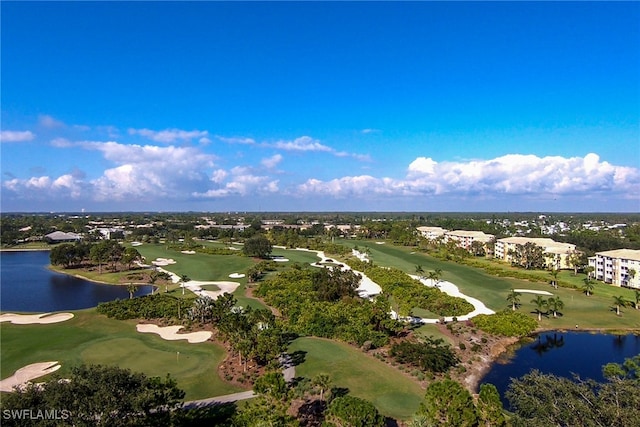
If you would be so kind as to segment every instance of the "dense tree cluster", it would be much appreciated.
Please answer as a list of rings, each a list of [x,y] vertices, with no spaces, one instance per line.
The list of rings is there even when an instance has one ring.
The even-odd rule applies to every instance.
[[[450,379],[432,382],[428,387],[424,399],[413,421],[413,425],[425,426],[443,426],[450,427],[503,426],[507,424],[502,410],[502,406],[497,389],[492,384],[483,384],[480,388],[480,393],[476,404],[469,392],[458,383]]]
[[[253,257],[263,258],[267,258],[272,250],[272,245],[268,238],[263,235],[259,234],[245,240],[242,250],[245,255]]]
[[[399,324],[388,316],[390,308],[385,298],[380,297],[372,301],[354,296],[354,286],[355,276],[353,272],[336,269],[325,272],[317,270],[304,270],[290,269],[260,283],[256,291],[257,295],[263,297],[267,303],[279,309],[284,317],[288,328],[299,334],[339,339],[360,345],[369,340],[376,346],[385,344],[390,336],[399,330]]]
[[[506,395],[515,414],[513,421],[513,426],[545,426],[552,425],[575,426],[618,426],[622,427],[638,425],[640,418],[640,355],[626,360],[624,364],[607,364],[603,369],[607,382],[599,383],[592,380],[570,379],[548,374],[543,374],[535,370],[521,378],[512,380]]]
[[[531,333],[537,328],[536,320],[522,313],[508,309],[491,315],[482,314],[473,318],[473,324],[488,333],[496,335],[509,336],[525,336]]]
[[[140,261],[142,258],[139,252],[133,247],[125,247],[115,240],[103,240],[96,243],[63,243],[52,248],[50,252],[50,261],[52,265],[61,266],[65,268],[73,268],[83,266],[92,263],[97,264],[100,272],[103,264],[107,264],[112,271],[117,271],[119,267],[130,269],[135,261]]]
[[[448,295],[434,287],[427,287],[419,281],[412,278],[401,270],[394,268],[381,268],[366,262],[351,259],[347,262],[354,270],[361,271],[380,286],[385,294],[392,296],[397,306],[397,312],[403,316],[409,315],[414,308],[421,308],[426,309],[440,316],[453,316],[465,314],[473,311],[473,306],[464,299]]]
[[[330,427],[381,427],[385,426],[385,418],[381,415],[373,404],[366,400],[349,395],[333,398],[326,412],[325,426]]]
[[[97,312],[106,316],[120,320],[131,319],[181,319],[188,311],[194,302],[193,299],[186,299],[160,293],[143,296],[137,298],[121,300],[117,300],[100,303],[97,307]]]
[[[96,365],[82,365],[70,369],[63,380],[58,376],[43,384],[30,384],[20,390],[4,395],[0,404],[3,414],[19,411],[30,410],[31,417],[3,417],[2,426],[54,426],[63,425],[86,426],[133,426],[172,425],[178,416],[176,409],[180,408],[184,393],[171,378],[148,377],[140,373],[133,373],[125,369]],[[38,413],[42,414],[49,413],[49,417],[37,417]],[[51,414],[57,408],[57,413]]]
[[[450,346],[444,343],[443,339],[428,338],[423,342],[401,341],[392,345],[389,354],[393,357],[400,363],[413,365],[423,370],[439,373],[447,372],[452,367],[458,364],[459,360],[455,353]]]

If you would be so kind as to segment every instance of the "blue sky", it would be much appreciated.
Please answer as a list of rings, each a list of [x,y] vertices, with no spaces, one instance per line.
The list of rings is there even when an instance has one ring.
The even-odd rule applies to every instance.
[[[2,211],[239,211],[640,211],[640,14],[640,3],[474,2],[350,2],[86,2],[1,2]]]

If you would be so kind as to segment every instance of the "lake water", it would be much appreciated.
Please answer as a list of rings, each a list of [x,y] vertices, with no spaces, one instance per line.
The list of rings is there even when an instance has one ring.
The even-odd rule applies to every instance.
[[[24,252],[0,252],[0,310],[6,312],[10,311],[31,312],[45,312],[84,309],[97,306],[101,302],[129,298],[129,294],[125,286],[119,286],[99,284],[52,271],[46,268],[49,264],[49,251],[26,251]],[[151,293],[151,285],[139,286],[136,296]]]
[[[544,373],[573,379],[572,373],[578,374],[582,379],[590,378],[599,381],[604,381],[602,374],[602,366],[608,363],[622,363],[625,359],[640,354],[640,337],[632,334],[618,336],[606,334],[594,334],[586,332],[546,332],[539,335],[533,342],[522,345],[509,360],[502,360],[494,365],[490,371],[480,383],[491,383],[495,385],[503,398],[503,403],[507,408],[507,402],[504,398],[504,393],[507,389],[511,378],[517,378],[526,374],[534,368]]]

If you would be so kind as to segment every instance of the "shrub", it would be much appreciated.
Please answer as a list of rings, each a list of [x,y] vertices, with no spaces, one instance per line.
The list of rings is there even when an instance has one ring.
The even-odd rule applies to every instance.
[[[537,326],[536,320],[523,313],[517,312],[508,309],[491,315],[479,315],[474,318],[474,324],[479,328],[488,333],[506,336],[526,336],[535,330]]]

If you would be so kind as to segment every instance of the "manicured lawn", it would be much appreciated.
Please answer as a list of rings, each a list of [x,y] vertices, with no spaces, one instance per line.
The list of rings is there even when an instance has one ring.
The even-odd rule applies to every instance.
[[[551,314],[543,318],[540,324],[541,328],[575,328],[576,323],[581,328],[623,329],[630,328],[640,329],[640,311],[628,306],[622,309],[623,315],[618,318],[613,310],[613,296],[623,295],[625,299],[635,301],[634,292],[629,289],[612,286],[599,282],[594,283],[593,295],[588,297],[579,289],[562,288],[554,289],[547,283],[492,276],[479,269],[451,262],[442,261],[420,252],[415,251],[415,248],[394,246],[389,243],[379,245],[372,241],[342,241],[349,246],[357,245],[361,248],[368,247],[371,252],[370,258],[378,265],[398,268],[410,274],[415,274],[415,265],[422,265],[426,272],[441,268],[443,279],[454,283],[465,294],[479,299],[492,309],[498,311],[508,307],[506,298],[511,288],[548,291],[561,298],[564,303],[563,316],[554,319]],[[529,313],[534,317],[535,305],[529,302],[535,298],[535,294],[523,293],[520,299],[522,312]],[[584,275],[573,276],[573,271],[562,271],[558,279],[582,286]],[[551,278],[545,271],[532,272],[544,278]]]
[[[186,394],[186,399],[197,399],[241,391],[218,378],[217,367],[224,358],[225,352],[223,348],[211,342],[196,344],[190,344],[185,341],[167,341],[154,334],[143,334],[135,330],[136,321],[121,321],[110,319],[96,313],[92,310],[73,312],[77,316],[68,321],[49,325],[17,325],[1,323],[1,371],[2,379],[12,375],[15,370],[28,364],[53,360],[59,361],[62,366],[58,372],[63,376],[71,366],[86,363],[114,365],[145,373],[150,376],[165,376],[169,372]]]
[[[136,247],[139,253],[146,258],[147,263],[150,263],[157,258],[170,258],[177,262],[163,267],[163,268],[179,275],[186,274],[191,280],[210,281],[229,280],[229,274],[234,273],[243,273],[255,262],[251,259],[240,255],[213,255],[197,253],[195,254],[183,254],[179,251],[171,250],[166,249],[165,245],[158,244],[154,245],[150,244],[145,244]],[[234,279],[234,281],[242,281],[246,279]]]
[[[296,376],[311,378],[320,373],[327,373],[330,377],[332,386],[348,388],[351,394],[371,401],[378,409],[384,415],[400,419],[408,419],[416,412],[424,394],[424,390],[415,382],[395,369],[372,357],[367,356],[358,349],[345,344],[323,339],[306,337],[295,340],[289,348],[289,352],[300,351],[305,352],[305,361],[300,365],[296,366]]]

